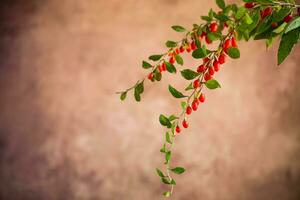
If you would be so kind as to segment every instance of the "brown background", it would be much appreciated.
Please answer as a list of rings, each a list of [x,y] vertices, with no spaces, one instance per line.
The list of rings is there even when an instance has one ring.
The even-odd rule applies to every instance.
[[[154,171],[164,161],[159,149],[162,144],[163,131],[158,122],[158,114],[163,113],[176,113],[180,111],[179,102],[171,97],[167,90],[168,83],[182,89],[187,83],[177,76],[165,75],[161,83],[147,84],[142,103],[135,103],[131,96],[126,102],[120,102],[114,92],[129,86],[146,73],[140,66],[141,60],[150,54],[163,52],[166,39],[180,39],[181,35],[173,32],[169,27],[175,23],[190,27],[193,22],[200,22],[199,16],[205,14],[211,7],[215,9],[214,1],[144,0],[73,0],[34,1],[8,0],[1,3],[0,74],[0,194],[1,199],[60,199],[147,200],[160,199],[163,188]],[[296,48],[290,57],[280,68],[276,66],[276,45],[266,53],[264,42],[252,42],[240,43],[241,59],[228,62],[216,77],[222,83],[222,89],[207,93],[207,102],[189,119],[191,127],[178,138],[174,154],[174,162],[187,168],[186,174],[178,177],[173,199],[237,200],[300,200],[300,89],[300,45]],[[185,66],[195,68],[199,63],[188,56]]]

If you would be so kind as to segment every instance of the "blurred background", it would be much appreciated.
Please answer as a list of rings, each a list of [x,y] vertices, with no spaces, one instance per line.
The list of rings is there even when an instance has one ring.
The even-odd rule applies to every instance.
[[[164,188],[155,172],[155,168],[162,166],[163,158],[159,151],[162,144],[164,131],[158,121],[159,114],[177,114],[180,110],[179,101],[171,97],[167,89],[169,83],[181,89],[188,83],[178,76],[165,73],[161,83],[145,83],[146,90],[140,103],[135,103],[131,93],[126,102],[120,102],[115,92],[132,85],[147,72],[141,68],[141,61],[151,54],[164,52],[165,40],[178,40],[183,36],[169,29],[171,25],[178,24],[190,28],[193,23],[200,22],[199,16],[206,14],[210,8],[217,9],[214,1],[202,0],[150,0],[109,0],[43,0],[3,0],[1,4],[0,31],[0,199],[9,200],[61,199],[142,200],[160,199]],[[278,42],[267,52],[263,41],[252,42],[240,42],[241,59],[227,62],[215,77],[222,85],[222,89],[206,92],[207,102],[189,119],[190,127],[177,138],[173,159],[174,165],[184,166],[187,170],[185,174],[178,177],[173,199],[182,200],[300,200],[300,194],[300,66],[300,45],[296,47],[291,55],[281,67],[276,66],[276,54]],[[186,55],[186,66],[195,70],[199,62]],[[240,1],[226,1],[231,3]]]

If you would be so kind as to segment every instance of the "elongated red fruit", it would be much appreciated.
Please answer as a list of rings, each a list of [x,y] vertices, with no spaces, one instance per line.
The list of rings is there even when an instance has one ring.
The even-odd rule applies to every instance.
[[[199,100],[201,103],[205,102],[205,96],[202,92],[199,98]]]
[[[186,109],[186,114],[189,115],[192,113],[192,109],[191,106],[188,106]]]
[[[184,128],[188,128],[189,125],[187,121],[185,119],[182,123],[182,124]]]
[[[210,31],[213,33],[217,32],[218,28],[218,24],[214,22],[215,23],[211,23],[210,26]]]

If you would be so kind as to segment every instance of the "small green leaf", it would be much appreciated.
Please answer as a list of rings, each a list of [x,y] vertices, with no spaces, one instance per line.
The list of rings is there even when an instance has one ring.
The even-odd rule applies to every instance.
[[[172,179],[170,182],[171,185],[176,185],[176,183],[175,179]]]
[[[171,195],[172,194],[168,191],[166,192],[164,192],[163,195],[165,197],[170,197]]]
[[[182,101],[181,103],[181,107],[184,111],[186,109],[187,105],[188,104],[184,101]]]
[[[174,96],[172,97],[178,98],[182,98],[187,97],[180,92],[170,85],[169,86],[169,92]]]
[[[169,163],[171,156],[171,151],[169,151],[165,153],[165,157],[166,163],[165,161],[166,164]]]
[[[172,124],[171,123],[167,117],[162,114],[159,116],[160,125],[161,124],[163,126],[171,127]]]
[[[199,76],[200,75],[199,73],[189,69],[185,69],[181,71],[181,75],[187,80],[192,80]]]
[[[134,93],[135,99],[137,102],[141,101],[141,99],[140,94],[144,92],[144,84],[143,86],[144,82],[143,80],[142,82],[138,83],[135,87]]]
[[[273,32],[278,34],[284,31],[284,30],[287,25],[286,21],[285,23],[284,21],[280,26],[273,30]]]
[[[298,18],[292,21],[288,26],[285,31],[285,33],[289,33],[288,32],[298,28],[300,27],[300,17],[298,17]]]
[[[169,184],[167,185],[171,184],[170,180],[168,178],[164,177],[162,177],[161,180],[164,184]]]
[[[219,83],[219,82],[214,79],[210,79],[212,80],[209,80],[205,82],[205,86],[209,89],[214,89],[221,88],[220,84]]]
[[[172,29],[176,31],[177,32],[184,32],[187,30],[183,27],[178,25],[174,25],[173,27],[172,25]]]
[[[240,58],[240,52],[238,48],[230,47],[228,50],[228,54],[231,58],[236,59]]]
[[[249,14],[247,13],[246,12],[244,19],[247,25],[248,24],[249,25],[253,23],[253,21]]]
[[[281,22],[290,12],[290,8],[281,8],[280,10],[276,12],[276,11],[273,12],[272,17],[272,22]]]
[[[162,77],[161,71],[160,73],[159,70],[155,70],[154,77],[155,80],[160,81],[161,81]]]
[[[191,82],[185,89],[185,91],[188,91],[194,89],[193,84]]]
[[[162,148],[160,150],[161,153],[165,153],[166,151],[166,144],[164,144]]]
[[[158,176],[162,177],[166,177],[165,176],[161,170],[157,168],[156,171],[158,175]]]
[[[177,46],[177,43],[173,41],[167,41],[166,43],[166,47],[171,48],[172,48]]]
[[[152,68],[152,65],[149,63],[145,61],[142,62],[142,66],[145,70],[146,69]]]
[[[178,167],[171,169],[171,171],[177,174],[181,174],[185,172],[185,169],[181,167]]]
[[[159,54],[155,55],[151,55],[149,58],[149,60],[156,61],[160,60],[161,59],[163,55],[157,55]]]
[[[225,3],[224,0],[216,0],[216,4],[217,4],[219,8],[224,9],[225,9],[226,5],[225,7]]]
[[[172,144],[171,138],[169,132],[166,132],[166,141],[171,144]]]
[[[183,65],[184,62],[182,58],[179,54],[176,54],[175,57],[175,59],[178,64]]]
[[[126,99],[127,93],[128,92],[122,92],[120,96],[120,99],[123,101]]]
[[[138,102],[142,101],[141,100],[140,94],[135,91],[134,94],[135,100]]]
[[[172,116],[168,116],[170,117],[168,118],[170,122],[176,119],[178,119],[178,117],[174,115],[170,115]]]
[[[195,39],[195,43],[197,47],[197,48],[201,48],[201,43],[199,39],[197,38]]]
[[[238,8],[238,10],[235,17],[236,17],[237,20],[241,19],[245,14],[246,14],[247,10],[243,5],[242,7]]]
[[[278,65],[280,65],[287,57],[291,52],[294,46],[298,41],[300,36],[300,28],[296,29],[295,29],[291,31],[290,31],[282,36],[279,48],[277,57],[278,59]]]
[[[207,56],[207,53],[206,48],[202,48],[204,47],[197,49],[194,51],[193,50],[192,56],[196,59],[198,59],[203,58]]]
[[[177,71],[174,65],[168,62],[165,62],[166,66],[168,72],[173,73],[175,74]]]

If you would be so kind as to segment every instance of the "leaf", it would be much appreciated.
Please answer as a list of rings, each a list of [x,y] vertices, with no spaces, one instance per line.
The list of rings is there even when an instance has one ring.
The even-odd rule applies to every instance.
[[[196,59],[198,59],[203,58],[207,56],[207,53],[206,48],[202,48],[204,47],[197,49],[194,51],[193,50],[192,56]]]
[[[138,103],[141,99],[140,94],[144,92],[144,81],[143,81],[139,83],[135,86],[134,94],[135,98],[135,99]]]
[[[262,3],[273,3],[273,1],[271,0],[256,0],[256,2],[264,4]]]
[[[166,132],[166,141],[171,144],[172,144],[172,143],[169,132]]]
[[[226,5],[225,7],[225,3],[224,0],[216,0],[216,4],[217,4],[219,8],[224,9],[225,9]]]
[[[165,193],[164,191],[163,196],[168,197],[172,196],[170,195],[172,194],[168,191],[166,192]]]
[[[176,185],[176,181],[173,179],[171,179],[170,184],[172,185]]]
[[[171,127],[171,123],[167,117],[162,114],[159,116],[159,121],[162,126],[164,126]]]
[[[240,19],[246,14],[247,10],[243,5],[242,7],[238,8],[238,10],[235,16],[235,17],[238,21]]]
[[[286,21],[285,23],[284,21],[280,26],[273,30],[273,32],[278,34],[284,31],[284,30],[287,25]]]
[[[149,58],[149,60],[156,61],[160,60],[161,59],[163,55],[157,55],[159,54],[155,55],[151,55]]]
[[[171,48],[172,48],[177,46],[177,43],[173,41],[167,41],[166,43],[166,47]]]
[[[228,54],[231,58],[236,59],[240,58],[240,53],[239,49],[234,47],[230,47],[228,50]]]
[[[244,19],[247,25],[248,24],[249,25],[253,23],[253,21],[249,14],[247,13],[246,12]]]
[[[281,8],[279,11],[275,12],[273,12],[272,18],[272,22],[279,22],[283,20],[290,12],[290,8]]]
[[[120,99],[123,101],[126,99],[127,93],[128,92],[122,92],[120,96]]]
[[[289,33],[288,32],[298,28],[300,27],[300,17],[298,17],[298,18],[292,21],[288,26],[285,31],[285,33]]]
[[[169,163],[171,156],[171,151],[167,151],[169,152],[166,152],[165,157],[166,163],[165,161],[166,164]]]
[[[191,82],[185,89],[185,91],[188,91],[194,89],[193,84]]]
[[[173,73],[175,74],[177,71],[174,65],[168,62],[165,62],[166,66],[168,72]]]
[[[152,68],[152,65],[149,63],[145,61],[142,62],[142,66],[145,70],[146,69]]]
[[[166,177],[165,176],[162,171],[157,168],[156,171],[158,175],[158,176],[162,177]]]
[[[291,31],[290,31],[282,36],[281,41],[279,47],[277,58],[278,62],[278,65],[280,65],[287,57],[291,52],[294,46],[298,41],[300,36],[300,28],[296,29],[295,29]]]
[[[162,148],[160,150],[161,153],[165,153],[166,151],[166,144],[164,144]]]
[[[192,80],[199,76],[200,75],[199,73],[189,69],[185,69],[181,71],[181,75],[187,80]]]
[[[172,116],[168,116],[170,117],[168,118],[170,122],[176,119],[178,119],[178,117],[174,115],[170,115]]]
[[[212,80],[209,80],[205,82],[205,86],[209,89],[214,89],[221,88],[220,84],[219,83],[219,82],[214,79],[210,79]]]
[[[135,91],[134,94],[135,100],[138,102],[142,101],[141,100],[140,94]]]
[[[172,29],[176,31],[177,32],[184,32],[187,30],[183,27],[178,25],[174,25],[173,27],[172,25]]]
[[[164,177],[162,177],[161,180],[164,184],[171,184],[171,182],[169,181],[170,180]]]
[[[185,169],[181,167],[178,167],[171,169],[171,171],[177,174],[181,174],[185,172]]]
[[[180,92],[170,85],[169,86],[169,92],[174,96],[172,97],[178,98],[182,98],[187,97]]]
[[[162,77],[162,75],[157,69],[154,74],[154,79],[158,81],[160,81]]]
[[[181,105],[182,109],[185,110],[187,106],[187,103],[183,101],[182,100]]]
[[[175,59],[178,64],[183,65],[184,62],[182,58],[179,54],[176,54],[175,57]]]

